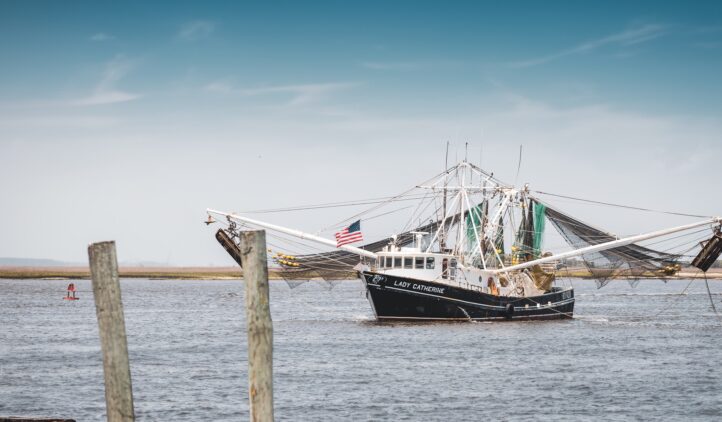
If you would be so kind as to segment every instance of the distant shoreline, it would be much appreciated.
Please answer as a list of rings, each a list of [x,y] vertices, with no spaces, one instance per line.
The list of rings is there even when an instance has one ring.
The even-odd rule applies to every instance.
[[[119,272],[120,278],[174,279],[205,280],[232,279],[242,279],[241,269],[237,267],[120,267]],[[80,279],[90,279],[89,267],[32,267],[6,266],[0,268],[0,279],[65,279],[69,280]],[[279,278],[277,274],[270,272],[269,278]]]
[[[120,278],[138,278],[158,280],[242,280],[242,273],[239,267],[120,267],[119,272]],[[89,269],[85,267],[38,267],[0,266],[0,279],[59,279],[63,280],[90,279]],[[594,279],[588,271],[582,268],[559,271],[556,276],[588,279]],[[691,268],[686,268],[679,273],[666,279],[704,279],[704,274]],[[722,269],[718,268],[708,270],[707,279],[714,280],[722,280]],[[269,269],[269,280],[282,280],[279,272]],[[349,272],[347,279],[355,279],[355,273]],[[639,278],[656,279],[661,277],[649,276]],[[623,279],[627,277],[614,277]]]

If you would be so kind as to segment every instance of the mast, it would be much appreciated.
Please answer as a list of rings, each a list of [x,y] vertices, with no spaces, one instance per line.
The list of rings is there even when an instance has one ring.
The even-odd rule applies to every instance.
[[[449,217],[447,217],[443,220],[439,220],[441,221],[434,235],[429,243],[426,253],[430,253],[434,243],[438,238],[440,243],[441,243],[440,239],[443,234],[444,228]],[[455,202],[459,195],[456,195],[452,200],[451,205],[452,208],[456,206]],[[457,216],[453,215],[451,218],[451,223],[449,224],[450,228],[454,223]],[[444,253],[442,249],[441,253]],[[446,215],[446,213],[443,214]]]
[[[483,234],[483,239],[488,240],[494,245],[497,232],[501,224],[503,224],[502,219],[505,213],[513,195],[517,192],[512,189],[505,189],[503,192],[503,198],[495,213],[487,226],[486,230]],[[504,263],[496,249],[496,246],[493,246],[494,255],[503,269]],[[486,259],[483,255],[481,259]],[[491,239],[493,235],[495,239]],[[491,262],[488,263],[490,266]]]
[[[455,255],[461,255],[464,248],[464,237],[465,223],[466,219],[464,213],[464,209],[463,200],[465,192],[465,169],[459,168],[456,173],[456,177],[460,188],[458,193],[459,197],[458,206],[458,212],[460,219],[457,228],[457,233],[454,248]],[[462,175],[458,175],[460,171]],[[459,176],[461,177],[459,181]]]
[[[447,191],[448,163],[448,159],[449,141],[447,141],[446,149],[445,168],[444,181],[443,198],[443,202],[442,209],[443,207],[442,222],[439,238],[440,252],[443,253],[446,247],[446,240],[445,225],[447,213]]]
[[[479,220],[480,226],[476,224],[475,212],[478,212],[476,207],[472,207],[468,194],[465,192],[464,198],[468,207],[470,219],[471,225],[476,242],[474,243],[473,250],[469,244],[466,251],[471,250],[468,254],[470,262],[473,262],[473,256],[475,255],[475,251],[479,250],[480,259],[483,269],[486,269],[486,264],[483,255],[482,241],[483,235],[481,225],[483,225],[483,218],[480,213],[476,214]],[[465,238],[468,243],[470,239],[468,235],[468,226],[465,232]]]

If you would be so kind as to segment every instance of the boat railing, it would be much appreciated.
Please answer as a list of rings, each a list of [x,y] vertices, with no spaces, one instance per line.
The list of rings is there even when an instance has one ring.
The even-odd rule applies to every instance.
[[[466,281],[463,281],[453,280],[448,279],[443,281],[443,283],[448,285],[457,287],[469,290],[481,292],[483,293],[484,292],[483,287],[478,285],[472,284]]]

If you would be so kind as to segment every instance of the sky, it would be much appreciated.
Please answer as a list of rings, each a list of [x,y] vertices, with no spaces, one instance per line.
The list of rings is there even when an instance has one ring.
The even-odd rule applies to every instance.
[[[86,262],[88,242],[116,239],[120,261],[188,265],[228,265],[232,262],[215,242],[212,229],[202,224],[206,208],[241,211],[378,197],[398,193],[443,170],[447,141],[452,161],[467,157],[505,180],[515,180],[520,144],[524,148],[519,181],[529,182],[532,189],[637,206],[705,215],[722,215],[718,165],[722,144],[722,2],[536,2],[434,2],[412,1],[374,2],[49,2],[1,0],[0,7],[0,256]],[[627,216],[562,202],[586,220],[619,233],[632,234],[676,224],[678,220],[658,214]],[[334,211],[268,215],[270,221],[313,232],[353,211]]]

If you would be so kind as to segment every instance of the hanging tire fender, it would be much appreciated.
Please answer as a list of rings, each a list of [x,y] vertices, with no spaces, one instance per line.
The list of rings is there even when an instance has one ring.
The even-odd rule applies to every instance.
[[[512,319],[512,317],[514,313],[514,305],[511,303],[507,303],[507,304],[505,307],[505,315],[506,319]]]

